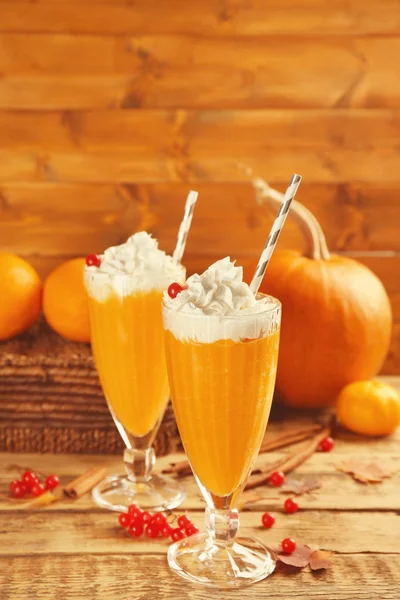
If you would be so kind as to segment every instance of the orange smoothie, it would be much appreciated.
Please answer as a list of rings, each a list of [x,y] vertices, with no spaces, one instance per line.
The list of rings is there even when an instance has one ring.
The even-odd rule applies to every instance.
[[[234,492],[245,479],[258,453],[269,417],[275,381],[278,356],[279,330],[263,337],[236,342],[230,339],[223,339],[210,343],[179,340],[168,329],[165,333],[167,356],[167,362],[172,401],[183,445],[193,469],[203,486],[216,496],[226,496]]]
[[[161,307],[162,291],[152,290],[147,292],[139,291],[121,297],[115,292],[110,294],[102,302],[89,294],[89,307],[92,347],[99,376],[106,398],[115,416],[127,431],[136,437],[141,437],[151,432],[162,416],[169,397],[169,391],[165,359]]]

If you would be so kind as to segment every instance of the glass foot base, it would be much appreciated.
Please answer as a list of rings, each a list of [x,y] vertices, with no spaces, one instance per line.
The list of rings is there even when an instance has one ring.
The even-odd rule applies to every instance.
[[[267,577],[274,571],[276,562],[273,555],[263,544],[252,538],[239,538],[229,546],[214,545],[207,534],[199,534],[176,543],[170,546],[168,552],[168,561],[171,568],[180,576],[192,582],[203,585],[220,589],[229,589],[243,587],[261,580]]]
[[[171,478],[153,475],[148,482],[133,482],[123,475],[115,475],[104,478],[93,490],[92,493],[93,500],[98,506],[119,512],[125,512],[130,504],[136,504],[142,508],[154,511],[168,509],[172,509],[180,505],[186,496],[185,490]]]

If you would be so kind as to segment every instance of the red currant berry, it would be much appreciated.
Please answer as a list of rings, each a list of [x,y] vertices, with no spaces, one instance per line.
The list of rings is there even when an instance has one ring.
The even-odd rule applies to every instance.
[[[45,491],[45,486],[40,482],[36,483],[35,484],[31,490],[31,494],[35,497],[41,496],[46,490]]]
[[[131,523],[131,517],[129,514],[125,513],[120,513],[119,518],[118,516],[119,523],[122,527],[127,528],[128,528]]]
[[[92,266],[99,267],[101,264],[101,260],[98,255],[92,254],[91,254],[86,257],[86,265],[88,266]]]
[[[152,519],[152,524],[153,524],[160,528],[165,525],[166,521],[166,517],[165,513],[161,512],[156,512],[158,513],[155,513]]]
[[[12,493],[14,488],[24,483],[19,480],[13,480],[9,485],[9,489]]]
[[[150,524],[149,523],[145,529],[145,533],[147,537],[152,538],[157,538],[159,533],[159,529],[156,527]]]
[[[39,482],[39,480],[36,474],[31,470],[28,470],[23,473],[22,480],[22,482],[27,486],[28,490],[30,490],[31,491],[34,485]]]
[[[11,495],[15,498],[23,498],[27,492],[27,488],[25,484],[20,481],[16,480],[10,483],[10,489]]]
[[[175,299],[178,294],[184,289],[179,283],[172,283],[168,288],[168,295],[173,299]]]
[[[45,485],[46,489],[48,490],[52,490],[56,488],[59,485],[60,481],[57,475],[50,475],[46,478]]]
[[[197,526],[192,523],[185,529],[186,536],[189,537],[198,533],[199,533],[199,530]]]
[[[295,550],[296,549],[296,545],[295,541],[291,538],[285,538],[281,543],[282,550],[286,553],[288,554],[292,554]]]
[[[153,515],[148,511],[144,511],[141,515],[141,519],[144,525],[149,524],[152,520],[153,519]]]
[[[169,523],[167,523],[163,525],[160,530],[162,536],[167,538],[170,537],[171,534],[173,529]]]
[[[132,521],[142,522],[143,511],[137,506],[135,505],[130,505],[128,509],[128,513],[130,516]]]
[[[262,523],[265,528],[270,528],[274,525],[275,521],[275,517],[269,513],[264,513],[262,516]]]
[[[281,486],[284,483],[285,477],[284,473],[279,471],[275,471],[270,475],[269,479],[269,483],[274,486],[277,487]]]
[[[174,542],[180,541],[180,540],[184,539],[185,535],[180,528],[173,528],[171,533],[171,537]]]
[[[134,537],[140,537],[143,533],[144,529],[142,524],[135,522],[134,522],[130,524],[129,529],[129,533]]]
[[[284,508],[287,513],[295,513],[299,509],[299,505],[298,504],[294,499],[290,498],[289,498],[285,500],[284,504]]]
[[[321,451],[326,452],[330,452],[334,447],[334,443],[335,445],[334,439],[331,437],[326,437],[328,438],[324,438],[320,443],[319,447]]]
[[[187,515],[182,515],[178,517],[177,523],[179,527],[179,528],[184,529],[188,528],[192,523],[190,519]]]

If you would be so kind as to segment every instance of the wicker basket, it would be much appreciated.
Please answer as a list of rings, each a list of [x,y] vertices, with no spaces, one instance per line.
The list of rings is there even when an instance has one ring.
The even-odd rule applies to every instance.
[[[86,453],[122,453],[123,444],[109,413],[96,372],[89,345],[66,341],[52,332],[42,320],[27,333],[0,345],[0,450],[19,452]],[[180,440],[172,410],[169,405],[155,442],[156,453],[162,455],[179,449]]]

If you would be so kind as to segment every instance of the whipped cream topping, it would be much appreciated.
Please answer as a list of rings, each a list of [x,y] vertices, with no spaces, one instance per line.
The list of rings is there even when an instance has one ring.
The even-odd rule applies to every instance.
[[[232,339],[237,342],[244,338],[250,339],[257,338],[264,334],[266,329],[271,321],[271,312],[280,305],[271,297],[255,297],[248,284],[243,281],[243,268],[237,266],[227,257],[210,266],[202,275],[195,274],[187,279],[184,290],[173,299],[169,297],[168,292],[164,292],[164,316],[165,326],[179,339],[193,339],[199,342],[211,343],[220,339]],[[206,320],[198,318],[201,314],[210,318]],[[274,318],[280,318],[280,310],[278,310],[279,316]]]
[[[185,274],[184,268],[173,261],[172,257],[158,248],[158,242],[146,232],[142,231],[130,236],[126,242],[120,245],[108,248],[100,257],[101,263],[99,267],[93,266],[85,266],[85,280],[87,289],[90,294],[100,301],[104,300],[113,292],[121,296],[128,295],[138,291],[164,290],[174,281],[182,282]]]

